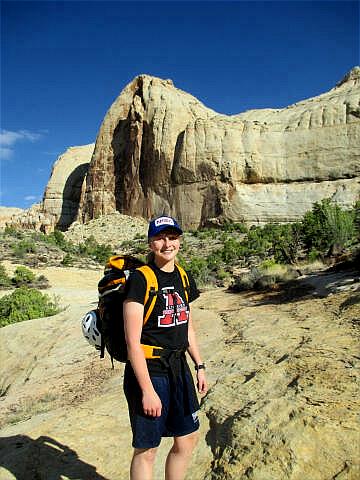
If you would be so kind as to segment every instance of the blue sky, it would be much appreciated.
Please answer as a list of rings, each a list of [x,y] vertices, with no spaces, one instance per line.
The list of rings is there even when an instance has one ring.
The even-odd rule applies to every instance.
[[[41,199],[54,162],[69,146],[93,143],[105,113],[127,83],[141,73],[172,79],[177,87],[194,95],[207,106],[221,113],[232,114],[255,108],[279,108],[322,93],[333,87],[354,66],[359,64],[359,1],[233,1],[181,1],[110,2],[82,1],[1,1],[1,190],[0,205],[26,208]]]

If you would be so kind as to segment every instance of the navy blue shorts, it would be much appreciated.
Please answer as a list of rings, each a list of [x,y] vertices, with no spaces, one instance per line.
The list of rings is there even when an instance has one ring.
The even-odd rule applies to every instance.
[[[141,449],[152,448],[159,446],[162,437],[178,437],[186,435],[198,430],[199,426],[199,422],[197,412],[189,413],[185,414],[184,401],[184,383],[182,377],[178,377],[176,389],[175,390],[168,376],[150,376],[155,390],[160,398],[162,403],[162,413],[160,417],[153,417],[145,415],[142,406],[142,393],[131,367],[128,364],[125,369],[124,380],[124,390],[128,404],[130,421],[133,434],[133,438],[132,447]],[[193,389],[193,384],[185,385],[185,390],[190,396]],[[186,382],[194,382],[187,371],[186,372]]]

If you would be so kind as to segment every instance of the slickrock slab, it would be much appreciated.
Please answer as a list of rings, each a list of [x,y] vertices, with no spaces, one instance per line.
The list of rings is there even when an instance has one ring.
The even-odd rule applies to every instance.
[[[358,450],[360,434],[359,421],[359,348],[360,291],[355,280],[345,291],[337,291],[337,276],[329,275],[327,285],[323,273],[320,279],[322,296],[315,298],[308,295],[308,289],[286,292],[231,294],[219,289],[204,292],[194,304],[194,319],[210,382],[210,390],[201,407],[202,437],[187,476],[187,480],[276,480],[329,479],[352,480],[359,478]],[[67,310],[53,317],[25,322],[1,328],[0,373],[2,381],[0,447],[0,480],[26,478],[108,480],[124,480],[128,478],[128,467],[131,456],[130,433],[125,400],[121,387],[123,366],[117,363],[112,371],[109,359],[100,360],[97,353],[83,340],[80,328],[80,317],[96,303],[96,283],[102,272],[52,268],[39,271],[49,277],[53,293],[60,295]],[[162,480],[162,467],[169,442],[165,441],[160,450],[154,479]],[[341,276],[341,289],[346,280]]]

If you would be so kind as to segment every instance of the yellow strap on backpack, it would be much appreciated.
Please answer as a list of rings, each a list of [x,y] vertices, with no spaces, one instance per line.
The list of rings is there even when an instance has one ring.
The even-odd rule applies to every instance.
[[[148,264],[138,268],[137,270],[141,271],[145,278],[146,282],[146,289],[144,301],[144,307],[147,305],[150,297],[150,292],[153,291],[154,293],[150,304],[147,308],[147,312],[144,312],[144,316],[143,325],[145,325],[149,318],[152,312],[156,302],[158,287],[158,283],[157,278],[152,268]]]
[[[180,275],[184,289],[186,300],[187,304],[188,303],[189,297],[189,283],[188,276],[186,272],[178,263],[175,264],[180,274]]]

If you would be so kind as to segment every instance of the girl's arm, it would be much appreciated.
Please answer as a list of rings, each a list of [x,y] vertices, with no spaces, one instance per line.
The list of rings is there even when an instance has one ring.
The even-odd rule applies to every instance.
[[[128,357],[142,392],[142,401],[144,412],[147,415],[156,417],[161,415],[162,406],[161,401],[153,387],[140,341],[143,323],[144,306],[142,304],[135,302],[130,299],[124,301],[123,309],[124,321],[125,337],[127,345]]]
[[[196,365],[198,365],[202,363],[201,357],[192,320],[191,309],[189,315],[188,330],[188,339],[189,345],[187,350],[190,356]],[[197,379],[197,386],[199,393],[205,394],[208,389],[206,378],[205,371],[204,369],[200,369],[196,371]]]

